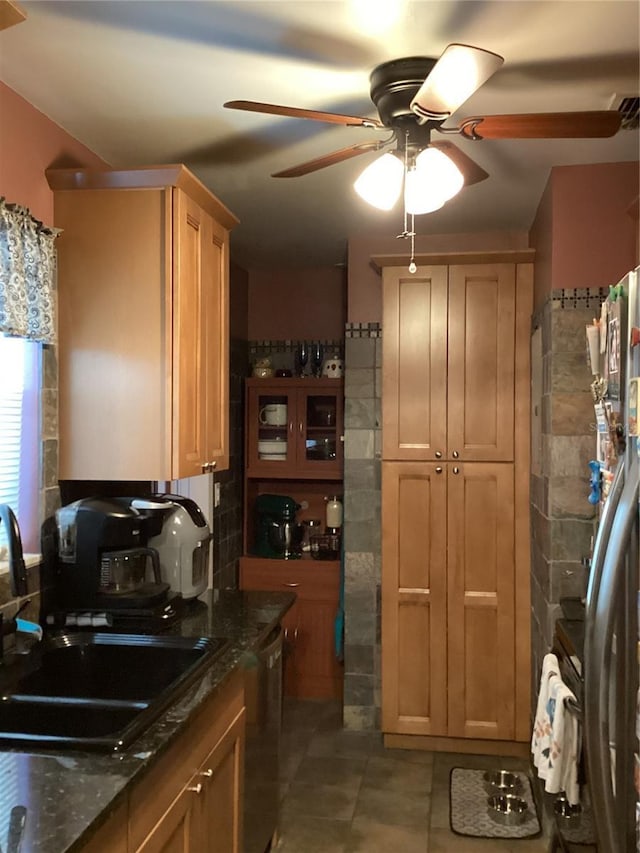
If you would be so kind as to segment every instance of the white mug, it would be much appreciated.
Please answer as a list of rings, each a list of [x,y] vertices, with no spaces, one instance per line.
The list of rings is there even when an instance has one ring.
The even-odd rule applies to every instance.
[[[265,425],[282,426],[287,424],[287,404],[268,404],[259,411],[259,420],[261,424]]]

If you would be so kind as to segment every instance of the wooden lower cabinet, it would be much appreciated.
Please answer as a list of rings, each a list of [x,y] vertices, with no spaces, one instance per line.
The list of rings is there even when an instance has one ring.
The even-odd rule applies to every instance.
[[[281,622],[284,633],[284,695],[300,698],[342,698],[343,669],[335,654],[335,621],[339,605],[340,577],[340,564],[336,561],[316,561],[307,558],[287,561],[243,556],[240,560],[240,589],[248,590],[292,591],[298,598]]]
[[[184,735],[175,742],[130,793],[128,800],[82,848],[83,853],[181,853],[242,853],[242,819],[245,719],[243,673],[236,671],[226,686],[207,702],[200,710]]]
[[[514,466],[508,463],[475,463],[383,462],[382,545],[382,633],[383,731],[387,733],[511,741],[516,738],[516,668],[515,581],[517,574],[514,541]]]

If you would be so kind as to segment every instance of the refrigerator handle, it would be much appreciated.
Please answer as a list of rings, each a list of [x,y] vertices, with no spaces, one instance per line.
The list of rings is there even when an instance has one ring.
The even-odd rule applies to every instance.
[[[612,525],[624,486],[625,476],[625,457],[620,457],[612,485],[609,492],[599,524],[591,562],[587,592],[586,605],[586,631],[585,640],[590,628],[594,625],[593,614],[589,612],[595,607],[599,594],[605,556],[608,548]]]
[[[592,802],[597,805],[593,811],[598,837],[598,848],[601,853],[617,853],[621,850],[619,834],[624,831],[616,819],[610,747],[610,723],[608,715],[608,704],[611,673],[613,636],[615,632],[616,614],[621,609],[626,567],[626,556],[636,524],[638,509],[639,478],[636,469],[634,477],[630,472],[619,500],[617,512],[611,522],[609,541],[602,562],[602,568],[597,596],[590,601],[587,618],[590,622],[585,637],[585,736]]]

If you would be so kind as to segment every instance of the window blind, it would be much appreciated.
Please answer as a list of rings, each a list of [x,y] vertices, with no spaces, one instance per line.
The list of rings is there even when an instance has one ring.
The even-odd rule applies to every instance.
[[[0,503],[9,504],[17,515],[19,513],[20,503],[20,464],[22,441],[23,403],[25,383],[25,353],[28,342],[18,338],[10,338],[0,335]],[[0,546],[6,545],[6,532],[0,524]]]

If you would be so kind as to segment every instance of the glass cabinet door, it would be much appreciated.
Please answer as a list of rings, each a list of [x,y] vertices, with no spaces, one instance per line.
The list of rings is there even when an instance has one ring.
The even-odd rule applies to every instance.
[[[256,403],[253,408],[254,424],[254,433],[256,437],[256,446],[257,460],[261,463],[270,463],[283,465],[294,460],[296,449],[290,435],[291,431],[290,426],[295,415],[291,408],[296,399],[290,400],[288,394],[284,393],[280,394],[267,389],[264,393],[258,393]]]
[[[335,395],[314,395],[306,396],[306,414],[305,461],[326,461],[335,460],[337,456],[337,438],[336,434],[337,412],[337,401]]]
[[[301,477],[315,479],[339,479],[342,471],[343,447],[342,441],[343,411],[342,383],[326,379],[299,380],[295,379],[276,379],[268,384],[249,379],[247,400],[247,452],[246,456],[248,476],[283,478]]]

